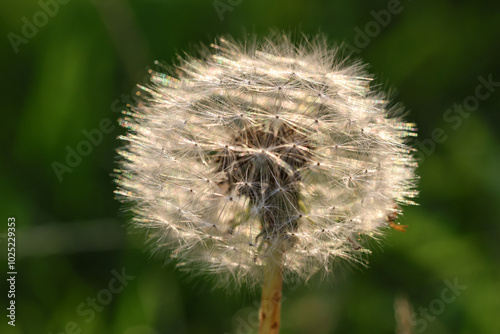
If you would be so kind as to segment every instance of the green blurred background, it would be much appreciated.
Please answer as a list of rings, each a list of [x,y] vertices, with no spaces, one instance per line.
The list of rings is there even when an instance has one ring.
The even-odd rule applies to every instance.
[[[415,324],[412,333],[500,333],[500,226],[500,6],[494,1],[350,1],[245,0],[195,1],[165,0],[47,1],[2,1],[0,7],[2,39],[0,54],[2,106],[1,175],[1,278],[6,272],[6,246],[7,217],[16,217],[17,230],[16,327],[9,326],[3,310],[0,328],[1,333],[99,333],[136,334],[183,333],[254,333],[259,292],[213,291],[206,277],[192,279],[144,251],[142,236],[126,233],[126,215],[120,214],[120,205],[114,200],[112,174],[120,129],[115,121],[139,83],[145,83],[148,68],[155,68],[155,59],[170,65],[178,53],[195,48],[199,42],[210,43],[219,33],[245,37],[244,32],[265,35],[271,28],[307,34],[324,33],[333,41],[347,43],[356,56],[368,61],[371,70],[410,112],[406,118],[418,124],[420,207],[406,207],[400,223],[410,225],[406,233],[391,230],[382,245],[373,251],[368,269],[340,265],[333,279],[284,288],[282,333],[408,333],[404,324],[409,315]],[[86,138],[84,132],[98,128],[108,121],[112,124],[81,161],[73,161],[74,167],[57,176],[53,162],[65,164],[68,149],[77,149]],[[109,292],[114,273],[123,271],[132,277],[118,293]],[[2,278],[2,308],[7,306],[7,286]],[[467,286],[452,293],[447,284]],[[483,80],[495,82],[485,88]],[[90,303],[97,297],[94,312]]]

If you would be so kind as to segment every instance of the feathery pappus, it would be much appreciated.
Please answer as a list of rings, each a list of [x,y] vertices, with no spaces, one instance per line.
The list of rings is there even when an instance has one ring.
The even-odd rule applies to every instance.
[[[120,153],[116,197],[129,204],[134,216],[132,225],[146,231],[154,252],[166,251],[178,264],[193,272],[217,274],[221,285],[230,283],[254,285],[261,280],[263,264],[277,248],[281,250],[285,278],[294,275],[306,280],[318,271],[328,272],[337,259],[359,262],[361,254],[370,253],[363,245],[365,239],[376,238],[395,222],[395,204],[414,204],[411,199],[416,196],[415,160],[406,139],[415,135],[415,125],[401,120],[402,107],[390,103],[384,93],[371,87],[372,78],[361,63],[342,58],[338,49],[330,47],[322,36],[295,44],[288,36],[276,34],[262,41],[239,43],[229,38],[220,38],[197,57],[184,56],[176,67],[162,73],[151,71],[151,82],[143,88],[138,103],[125,112],[120,124],[128,130]]]

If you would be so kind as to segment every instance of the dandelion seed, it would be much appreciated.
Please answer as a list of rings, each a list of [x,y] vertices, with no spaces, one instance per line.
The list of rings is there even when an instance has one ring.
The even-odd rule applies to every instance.
[[[185,57],[176,69],[176,78],[154,72],[139,104],[126,113],[120,123],[130,130],[124,137],[116,195],[121,201],[132,203],[133,225],[148,230],[154,252],[166,250],[179,265],[198,273],[216,274],[220,285],[232,283],[253,285],[263,282],[263,302],[280,300],[282,279],[294,276],[306,280],[319,271],[328,272],[334,262],[340,259],[362,263],[361,255],[369,252],[357,236],[376,238],[395,222],[397,204],[413,204],[416,165],[405,138],[415,135],[415,125],[401,121],[401,107],[389,107],[385,94],[370,88],[371,78],[360,63],[347,64],[321,37],[295,46],[287,36],[273,36],[260,43],[241,44],[222,38],[198,59]],[[279,330],[279,305],[271,314],[261,313],[261,334]]]

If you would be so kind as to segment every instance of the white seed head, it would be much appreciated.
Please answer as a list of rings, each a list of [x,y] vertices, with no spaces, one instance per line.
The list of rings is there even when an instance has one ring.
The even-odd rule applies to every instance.
[[[283,274],[307,279],[317,271],[329,271],[337,259],[359,260],[361,254],[369,252],[363,245],[366,238],[378,238],[399,211],[397,204],[413,204],[416,165],[405,138],[415,135],[414,125],[400,121],[401,107],[389,107],[384,93],[370,89],[371,78],[360,63],[349,64],[338,57],[338,50],[329,48],[325,39],[320,37],[296,45],[286,36],[275,35],[261,42],[242,44],[221,38],[198,58],[184,57],[172,76],[152,71],[150,84],[143,88],[141,101],[124,114],[120,124],[128,129],[124,147],[119,150],[121,157],[116,194],[121,201],[130,203],[134,226],[146,229],[154,252],[164,250],[182,266],[197,273],[214,273],[222,285],[229,282],[254,284],[260,281],[264,262],[276,248],[284,249]]]

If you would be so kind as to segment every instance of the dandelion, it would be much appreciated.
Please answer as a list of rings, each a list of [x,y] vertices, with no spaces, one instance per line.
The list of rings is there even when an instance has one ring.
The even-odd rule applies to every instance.
[[[328,273],[336,261],[343,260],[359,262],[369,250],[365,248],[366,240],[379,238],[400,213],[399,204],[413,204],[416,165],[406,138],[415,135],[415,125],[401,121],[402,108],[389,104],[385,94],[370,87],[371,78],[358,61],[350,64],[340,58],[338,49],[329,48],[326,39],[319,37],[296,45],[286,36],[273,35],[263,42],[240,43],[222,38],[205,50],[199,59],[185,56],[170,74],[151,72],[151,83],[142,89],[142,97],[136,106],[132,106],[121,120],[121,125],[128,129],[124,147],[119,150],[121,157],[116,194],[121,201],[131,203],[130,209],[134,214],[133,225],[146,230],[154,252],[165,250],[182,267],[195,273],[216,274],[218,284],[253,285],[262,284],[261,333],[278,333],[282,280],[294,277],[306,280],[318,272]]]

